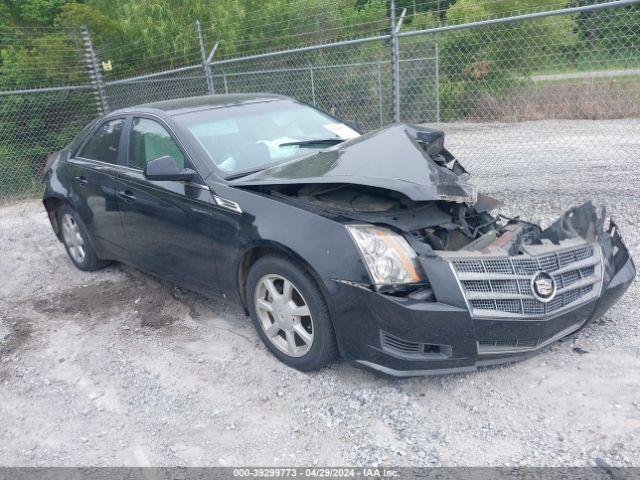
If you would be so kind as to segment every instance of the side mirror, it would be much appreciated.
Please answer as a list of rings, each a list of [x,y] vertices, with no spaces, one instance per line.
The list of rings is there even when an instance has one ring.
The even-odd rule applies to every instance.
[[[175,160],[171,155],[166,155],[150,161],[147,164],[144,170],[144,175],[148,180],[157,181],[192,181],[196,175],[195,171],[187,168],[183,169],[179,169]]]

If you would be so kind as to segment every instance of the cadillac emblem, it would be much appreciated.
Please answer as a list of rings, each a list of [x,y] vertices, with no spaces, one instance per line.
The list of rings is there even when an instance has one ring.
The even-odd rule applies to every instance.
[[[545,272],[539,272],[532,278],[531,285],[531,289],[535,298],[542,302],[550,302],[556,296],[557,290],[556,284],[552,276]]]

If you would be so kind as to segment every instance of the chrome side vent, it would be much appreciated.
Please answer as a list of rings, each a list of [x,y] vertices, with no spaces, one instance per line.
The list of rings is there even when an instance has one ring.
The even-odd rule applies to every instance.
[[[216,204],[222,208],[232,211],[236,213],[242,213],[242,209],[240,208],[239,204],[233,201],[214,195],[213,194],[214,201],[215,199]]]

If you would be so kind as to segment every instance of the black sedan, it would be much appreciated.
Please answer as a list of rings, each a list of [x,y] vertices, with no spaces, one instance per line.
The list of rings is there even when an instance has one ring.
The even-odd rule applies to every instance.
[[[272,95],[222,95],[167,101],[114,111],[90,123],[68,147],[50,156],[45,173],[44,204],[57,237],[63,242],[72,261],[81,270],[95,270],[114,260],[126,263],[202,294],[222,297],[245,307],[267,348],[286,364],[304,371],[319,369],[339,354],[356,365],[394,376],[463,371],[522,358],[583,327],[606,311],[623,293],[635,276],[635,268],[616,226],[589,203],[570,210],[549,228],[491,213],[501,203],[476,191],[463,167],[445,147],[443,132],[400,123],[362,136],[355,127],[293,99]]]

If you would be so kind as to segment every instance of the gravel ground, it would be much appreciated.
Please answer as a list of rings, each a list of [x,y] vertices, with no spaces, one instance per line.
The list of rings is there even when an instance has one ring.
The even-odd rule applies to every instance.
[[[594,465],[601,460],[613,466],[640,465],[640,330],[637,314],[640,309],[638,280],[611,311],[583,332],[526,361],[469,374],[387,381],[339,361],[318,373],[304,374],[281,365],[262,345],[245,315],[235,308],[159,282],[126,266],[115,265],[91,274],[76,270],[55,238],[39,201],[0,206],[0,466],[90,465],[263,465],[560,466]],[[580,142],[579,133],[597,130],[599,122],[547,122],[512,125],[447,127],[450,148],[476,169],[473,146],[482,145],[497,161],[476,179],[485,191],[508,202],[504,212],[547,223],[568,207],[588,198],[609,205],[636,260],[640,251],[640,216],[637,199],[640,145],[621,144],[617,135],[606,148],[617,153],[614,159],[594,154],[587,158],[566,146]],[[515,139],[542,137],[548,127],[567,141],[516,151],[507,145]],[[638,132],[638,121],[623,121],[606,127],[607,132],[619,127]],[[532,160],[524,172],[522,158]]]

